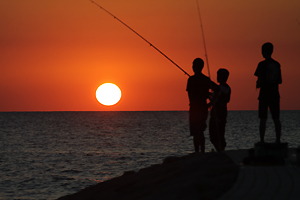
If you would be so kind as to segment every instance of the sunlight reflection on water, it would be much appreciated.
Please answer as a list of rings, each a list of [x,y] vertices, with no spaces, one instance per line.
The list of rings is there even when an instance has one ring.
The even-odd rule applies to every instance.
[[[135,170],[162,162],[165,157],[185,155],[193,151],[192,139],[189,135],[188,118],[188,111],[180,112],[48,112],[0,113],[0,156],[0,199],[54,199],[67,194],[73,193],[88,186],[122,175],[124,171]],[[228,123],[226,129],[227,149],[241,149],[252,148],[254,143],[258,141],[258,124],[257,111],[230,111],[228,118]],[[297,147],[298,141],[300,111],[282,111],[282,119],[283,130],[282,142],[289,142],[289,147]],[[275,140],[274,127],[270,118],[267,125],[266,141],[271,142]],[[209,141],[208,132],[206,130],[206,152],[213,148]]]

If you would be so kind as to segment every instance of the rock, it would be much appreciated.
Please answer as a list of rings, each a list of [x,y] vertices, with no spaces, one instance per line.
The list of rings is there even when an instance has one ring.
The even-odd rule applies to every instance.
[[[144,168],[136,172],[131,171],[123,173],[123,176],[117,177],[87,188],[72,195],[69,195],[59,198],[59,200],[117,200],[121,199],[124,200],[128,199],[153,200],[172,200],[187,199],[191,200],[196,199],[216,199],[229,190],[234,183],[238,175],[239,167],[228,157],[224,154],[216,153],[207,153],[205,154],[192,154],[180,157],[167,157],[163,162],[163,164],[159,164]]]

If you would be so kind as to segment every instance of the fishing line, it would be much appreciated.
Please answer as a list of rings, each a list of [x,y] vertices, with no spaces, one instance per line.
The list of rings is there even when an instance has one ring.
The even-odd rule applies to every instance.
[[[161,51],[155,46],[147,40],[133,29],[129,26],[114,15],[107,10],[103,8],[103,7],[91,0],[90,0],[91,2],[92,3],[99,7],[99,8],[103,10],[107,13],[113,17],[133,32],[141,38],[146,42],[152,47],[156,50],[166,58],[172,63],[185,74],[188,76],[191,76],[177,64],[165,54]]]
[[[300,21],[299,23],[298,19],[296,19],[297,22],[300,27]]]

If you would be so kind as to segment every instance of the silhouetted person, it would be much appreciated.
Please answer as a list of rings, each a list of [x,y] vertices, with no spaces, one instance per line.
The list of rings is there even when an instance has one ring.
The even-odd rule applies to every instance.
[[[212,102],[211,104],[213,105],[212,109],[210,113],[211,115],[210,119],[209,126],[210,139],[215,148],[217,152],[224,151],[226,146],[225,135],[225,128],[227,121],[227,104],[230,100],[231,90],[230,86],[226,83],[229,75],[229,71],[226,69],[222,69],[222,68],[218,70],[217,75],[217,81],[219,84],[219,88],[220,88],[219,92],[215,92],[213,95]]]
[[[258,77],[256,85],[256,88],[260,88],[259,98],[259,109],[260,127],[259,129],[261,142],[264,142],[264,140],[266,125],[268,109],[269,108],[275,125],[276,137],[276,142],[279,143],[281,135],[281,123],[279,119],[280,115],[280,102],[279,87],[278,85],[282,83],[281,68],[280,64],[278,62],[271,58],[273,51],[273,45],[270,43],[265,43],[262,47],[262,54],[265,60],[260,62],[258,65],[254,75]]]
[[[189,115],[190,135],[193,136],[193,140],[194,144],[195,152],[199,152],[199,147],[201,147],[201,152],[205,153],[205,141],[204,132],[206,128],[206,122],[208,115],[208,107],[207,100],[209,97],[209,90],[210,88],[215,91],[219,89],[218,85],[211,81],[210,78],[201,73],[204,65],[203,59],[197,58],[193,61],[193,70],[195,74],[189,77],[187,85],[187,89],[189,100],[190,106]]]

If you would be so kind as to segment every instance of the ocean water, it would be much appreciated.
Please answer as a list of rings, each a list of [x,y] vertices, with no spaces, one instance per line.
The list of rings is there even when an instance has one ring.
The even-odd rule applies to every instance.
[[[193,146],[192,137],[189,136],[188,117],[188,111],[144,111],[142,112],[18,112],[0,113],[0,199],[55,199],[65,195],[74,193],[88,186],[122,175],[124,171],[135,170],[155,164],[161,163],[166,156],[181,156],[193,152]],[[228,115],[228,121],[226,129],[227,150],[231,150],[252,148],[259,139],[257,111],[230,111]],[[300,143],[300,111],[281,111],[282,131],[282,142],[289,142],[289,147],[296,148]],[[271,142],[275,141],[274,123],[269,119],[267,124],[266,141]],[[208,131],[206,131],[206,151],[210,151],[213,147],[208,138]]]

